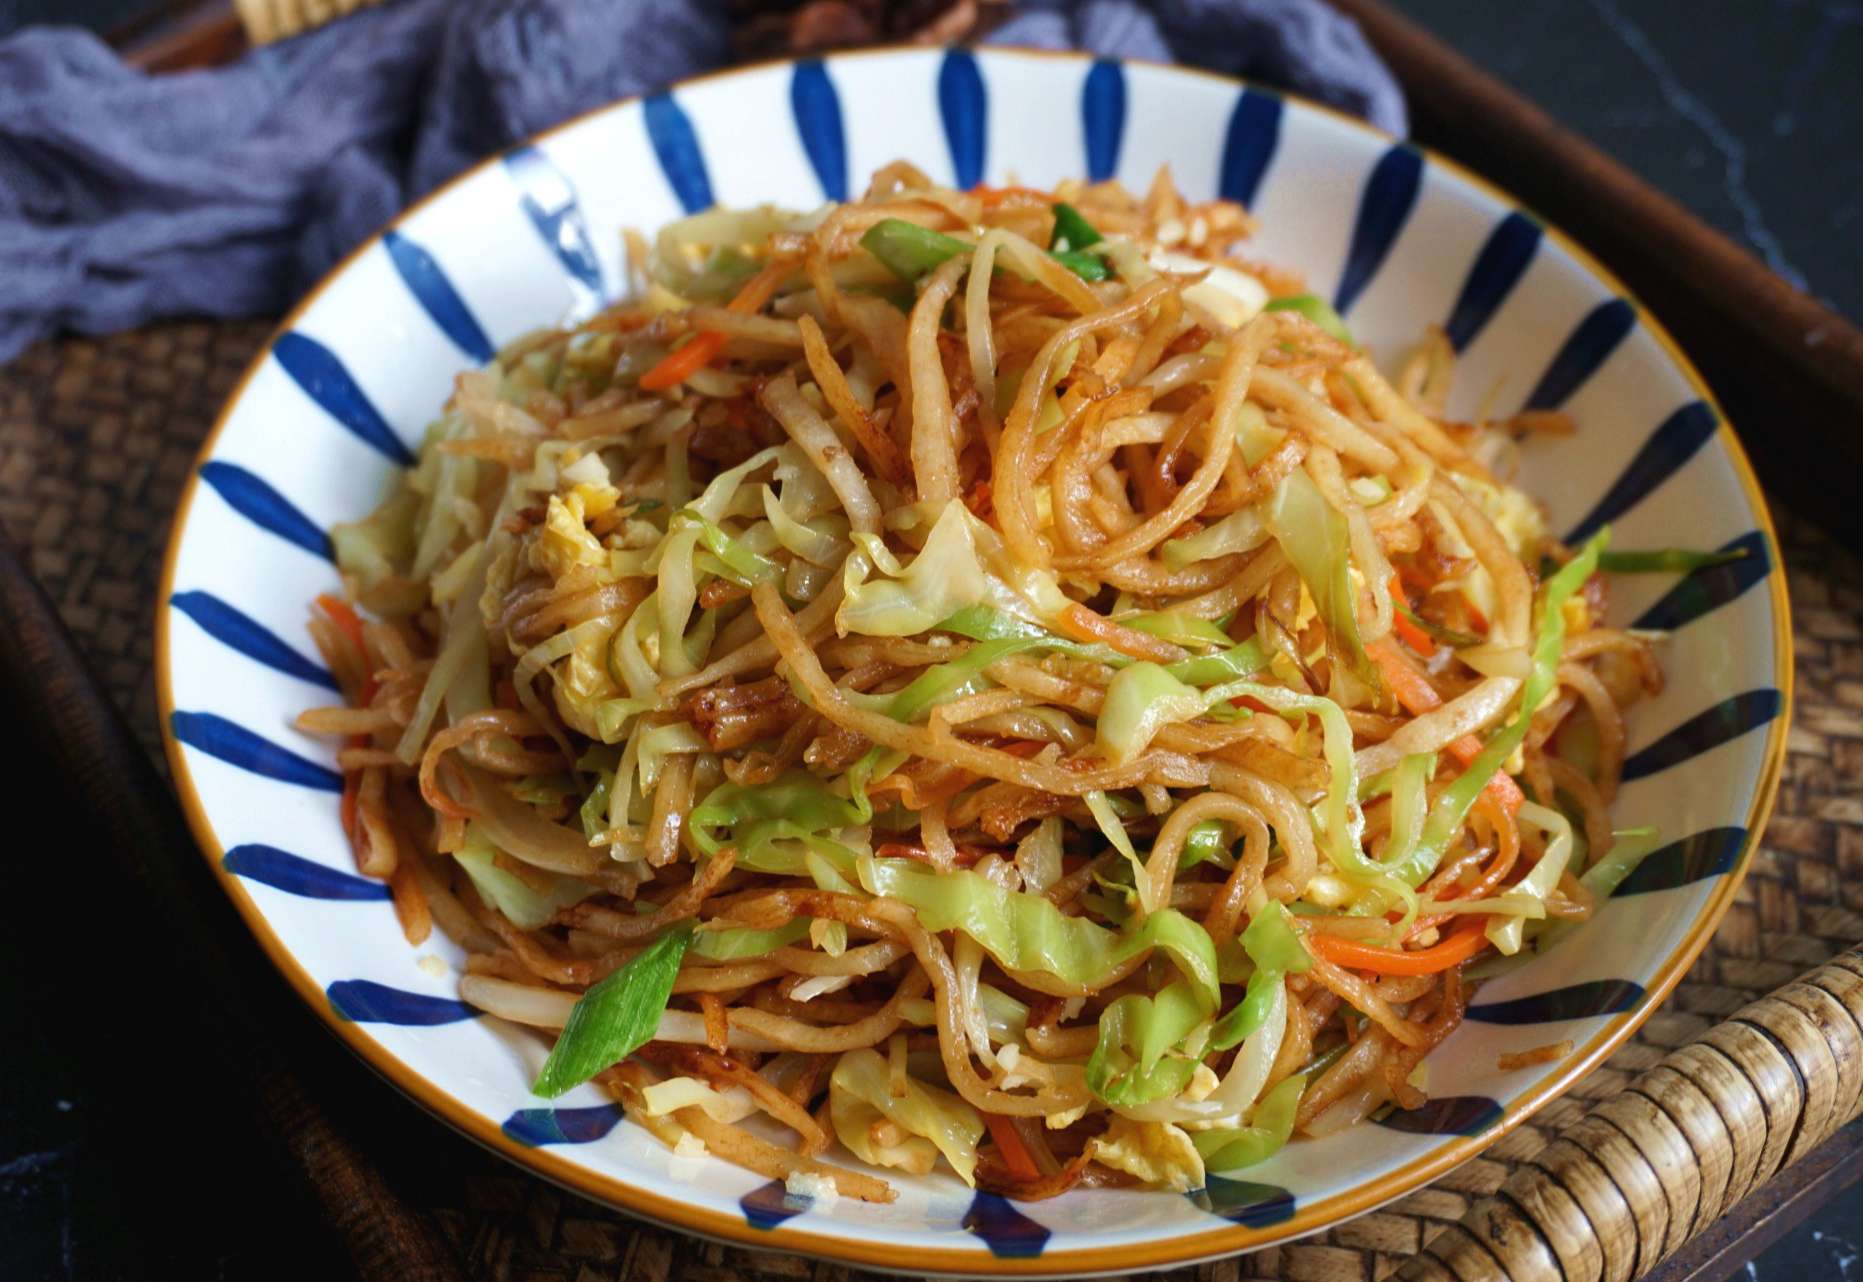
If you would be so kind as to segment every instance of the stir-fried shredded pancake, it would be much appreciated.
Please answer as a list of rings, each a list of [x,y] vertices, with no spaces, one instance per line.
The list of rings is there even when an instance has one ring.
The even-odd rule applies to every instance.
[[[1164,174],[1142,198],[1111,184],[949,190],[896,163],[856,202],[812,212],[711,210],[629,243],[633,295],[584,322],[527,336],[458,382],[418,457],[373,516],[335,531],[348,599],[321,598],[311,623],[346,705],[304,713],[302,727],[342,738],[343,819],[363,872],[387,880],[410,940],[437,926],[466,952],[461,997],[555,1039],[535,1091],[551,1097],[591,1080],[680,1153],[709,1152],[793,1186],[886,1202],[884,1170],[933,1171],[1024,1199],[1109,1182],[1184,1189],[1267,1158],[1288,1141],[1422,1103],[1418,1066],[1459,1024],[1480,970],[1550,943],[1623,879],[1648,834],[1613,833],[1608,814],[1624,755],[1623,707],[1662,682],[1648,637],[1604,627],[1603,537],[1573,549],[1547,538],[1539,507],[1509,483],[1520,437],[1571,428],[1560,415],[1450,422],[1451,350],[1433,331],[1390,382],[1296,275],[1249,259],[1250,216],[1231,202],[1188,203]]]

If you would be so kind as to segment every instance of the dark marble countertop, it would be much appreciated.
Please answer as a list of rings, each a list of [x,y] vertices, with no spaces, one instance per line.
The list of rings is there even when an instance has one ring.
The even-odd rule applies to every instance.
[[[1390,0],[1398,8],[1761,258],[1777,273],[1853,319],[1863,315],[1863,23],[1863,6],[1846,0],[1549,0],[1536,4],[1489,3],[1485,0]]]
[[[1761,257],[1773,269],[1854,319],[1863,312],[1863,4],[1837,0],[1547,0],[1532,5],[1488,0],[1394,0],[1399,7]],[[80,1008],[80,994],[60,995],[56,960],[30,954],[10,932],[0,932],[0,1026],[9,1030],[0,1060],[0,1278],[72,1277],[74,1239],[109,1223],[109,1208],[97,1206],[84,1170],[110,1164],[106,1109],[80,1084],[99,1080],[75,1064],[62,1028],[100,1013]],[[1739,1274],[1760,1282],[1863,1277],[1863,1185],[1835,1199]],[[0,35],[27,21],[88,20],[102,28],[147,0],[0,0]],[[326,1276],[327,1260],[288,1264],[230,1233],[213,1274],[228,1279]],[[221,1223],[244,1219],[238,1207],[224,1206]]]

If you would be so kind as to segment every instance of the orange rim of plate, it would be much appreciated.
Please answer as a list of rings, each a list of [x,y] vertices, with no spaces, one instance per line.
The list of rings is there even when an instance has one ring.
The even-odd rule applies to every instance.
[[[1260,1248],[1312,1234],[1377,1208],[1422,1186],[1496,1142],[1603,1062],[1661,1005],[1706,945],[1733,900],[1774,806],[1784,764],[1794,681],[1790,610],[1782,558],[1768,577],[1780,712],[1768,725],[1764,760],[1747,818],[1747,849],[1735,870],[1722,877],[1681,943],[1656,969],[1637,1008],[1611,1019],[1563,1063],[1508,1104],[1501,1120],[1477,1136],[1451,1138],[1428,1153],[1361,1185],[1298,1207],[1289,1220],[1263,1229],[1234,1225],[1164,1239],[1054,1251],[1030,1258],[999,1257],[986,1251],[899,1246],[882,1237],[841,1236],[788,1227],[756,1228],[742,1217],[703,1208],[612,1178],[541,1148],[521,1145],[504,1134],[499,1124],[440,1089],[355,1023],[336,1016],[318,983],[277,936],[239,878],[222,867],[223,849],[200,801],[184,754],[170,727],[174,704],[170,665],[170,609],[181,538],[200,482],[200,471],[273,345],[342,273],[401,221],[495,164],[509,151],[565,133],[592,118],[642,100],[638,94],[592,108],[483,159],[415,202],[344,256],[282,319],[236,383],[197,454],[172,521],[155,603],[155,671],[160,729],[178,799],[198,846],[270,960],[314,1013],[365,1063],[410,1099],[473,1141],[544,1178],[615,1209],[732,1244],[912,1272],[992,1276],[1060,1276],[1164,1268]],[[1639,322],[1718,418],[1717,437],[1766,538],[1777,553],[1777,532],[1749,458],[1712,390],[1673,338],[1613,272],[1558,227],[1534,214],[1549,239],[1596,279],[1632,304]],[[1503,189],[1443,154],[1412,143],[1429,163],[1512,209],[1532,212]],[[1401,139],[1338,109],[1274,88],[1282,99],[1388,143]],[[778,56],[675,81],[671,91],[791,64],[795,59]],[[1090,54],[990,45],[983,56],[1092,62]],[[1220,73],[1142,59],[1122,62],[1242,88],[1251,82]],[[884,46],[831,53],[826,61],[927,55],[926,48]]]

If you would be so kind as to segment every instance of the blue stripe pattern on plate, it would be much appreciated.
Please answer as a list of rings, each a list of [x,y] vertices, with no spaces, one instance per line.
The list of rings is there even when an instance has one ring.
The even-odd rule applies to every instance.
[[[1696,881],[1733,872],[1747,848],[1747,829],[1736,826],[1710,828],[1667,845],[1644,856],[1612,894],[1617,898],[1675,888]]]
[[[1050,1230],[1022,1213],[1006,1198],[998,1194],[978,1191],[961,1222],[963,1227],[984,1241],[993,1255],[1005,1258],[1032,1258],[1040,1255],[1051,1235]]]
[[[1754,530],[1725,544],[1718,551],[1744,553],[1738,559],[1719,565],[1703,567],[1687,574],[1660,599],[1640,615],[1632,626],[1639,629],[1672,631],[1734,600],[1767,577],[1772,567],[1770,549],[1762,532]]]
[[[1127,112],[1125,78],[1120,63],[1112,59],[1099,59],[1094,62],[1083,84],[1081,107],[1087,174],[1090,181],[1098,182],[1111,179],[1117,170]]]
[[[462,352],[480,365],[491,361],[496,352],[485,332],[434,257],[421,245],[395,229],[390,229],[383,235],[383,245],[402,280],[435,323]]]
[[[1334,308],[1343,316],[1375,276],[1407,222],[1418,195],[1422,170],[1422,155],[1409,145],[1399,144],[1390,148],[1378,161],[1365,182],[1346,258],[1334,299]]]
[[[841,203],[847,199],[847,163],[844,127],[838,94],[822,60],[806,59],[795,64],[791,82],[791,108],[800,140],[827,199]]]
[[[1675,410],[1655,431],[1588,515],[1569,531],[1564,540],[1572,546],[1582,542],[1605,525],[1633,507],[1688,462],[1715,433],[1719,421],[1714,409],[1702,401],[1692,401]]]
[[[506,153],[503,167],[519,189],[521,208],[573,282],[585,291],[590,302],[606,302],[607,290],[576,191],[565,176],[537,147],[525,145]]]
[[[606,1137],[623,1118],[620,1106],[612,1104],[559,1108],[545,1107],[518,1109],[501,1124],[502,1133],[529,1148],[549,1145],[590,1143]]]
[[[1377,1124],[1391,1130],[1409,1134],[1471,1136],[1479,1135],[1501,1121],[1505,1112],[1495,1100],[1484,1096],[1464,1095],[1435,1097],[1416,1109],[1397,1111],[1379,1119]]]
[[[1689,719],[1625,760],[1620,779],[1627,783],[1662,771],[1737,738],[1775,719],[1782,709],[1783,700],[1779,690],[1762,688],[1731,696]]]
[[[332,900],[380,901],[391,898],[389,887],[384,883],[332,868],[268,845],[247,842],[225,852],[220,863],[227,872],[305,898]]]
[[[367,980],[342,980],[331,983],[326,989],[326,996],[334,1012],[345,1021],[359,1023],[382,1023],[406,1026],[433,1026],[465,1021],[477,1017],[475,1009],[458,1000],[411,992]]]
[[[1583,982],[1520,998],[1470,1006],[1465,1014],[1468,1019],[1492,1024],[1519,1025],[1554,1022],[1621,1013],[1634,1009],[1644,999],[1645,991],[1641,985],[1626,979],[1604,979]]]
[[[789,1192],[781,1181],[772,1180],[743,1196],[739,1203],[747,1221],[753,1227],[764,1230],[774,1229],[787,1220],[810,1209],[813,1203],[813,1197]]]
[[[233,509],[260,527],[316,555],[334,561],[334,555],[328,535],[265,481],[248,470],[235,464],[214,460],[201,465],[200,475]]]
[[[956,188],[967,190],[981,183],[986,159],[987,99],[985,85],[975,58],[969,51],[954,48],[946,52],[939,71],[937,93],[939,108],[952,161]]]
[[[191,619],[211,636],[233,649],[279,672],[334,691],[338,689],[337,682],[327,670],[300,653],[262,625],[210,593],[193,589],[171,595],[170,605]]]
[[[1613,353],[1635,324],[1635,310],[1628,301],[1618,298],[1599,303],[1578,325],[1561,346],[1527,399],[1524,408],[1528,410],[1551,410],[1559,408]]]
[[[1282,1187],[1210,1174],[1206,1176],[1206,1187],[1186,1194],[1194,1204],[1207,1212],[1248,1227],[1261,1228],[1284,1222],[1293,1216],[1297,1204],[1293,1194]]]
[[[1543,232],[1537,221],[1517,210],[1499,222],[1489,235],[1470,270],[1444,328],[1449,343],[1459,354],[1477,337],[1520,280],[1536,255]]]
[[[646,131],[663,173],[687,215],[709,208],[715,203],[703,154],[690,119],[668,91],[648,96],[642,103]]]
[[[175,711],[171,717],[171,729],[178,740],[223,761],[252,773],[296,785],[341,793],[343,786],[342,775],[304,758],[223,717],[210,713]]]
[[[339,359],[329,348],[299,332],[292,330],[280,336],[273,348],[274,358],[300,388],[322,409],[360,439],[400,466],[409,467],[416,461],[413,454],[397,436]]]
[[[1284,107],[1280,96],[1251,88],[1240,95],[1232,112],[1226,135],[1219,176],[1219,191],[1222,198],[1235,201],[1247,207],[1253,204],[1262,179],[1277,150]]]

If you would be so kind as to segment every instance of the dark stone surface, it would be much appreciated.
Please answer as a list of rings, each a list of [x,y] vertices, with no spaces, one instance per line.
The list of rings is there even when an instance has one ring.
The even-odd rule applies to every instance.
[[[1832,0],[1553,0],[1529,6],[1478,0],[1395,0],[1401,8],[1759,255],[1779,272],[1855,319],[1863,313],[1863,6]],[[151,999],[151,994],[61,992],[65,967],[1,931],[0,1027],[9,1030],[0,1063],[0,1277],[56,1279],[100,1274],[82,1239],[110,1220],[84,1170],[113,1164],[108,1107],[95,1096],[100,1074],[73,1061],[107,1038],[108,1002]],[[1834,1200],[1738,1275],[1761,1282],[1862,1277],[1863,1185]],[[201,1252],[204,1277],[241,1278],[325,1275],[331,1262],[290,1261],[281,1275],[279,1254],[237,1229],[265,1218],[226,1207],[195,1222],[235,1230]],[[146,5],[129,0],[0,0],[0,34],[30,20],[88,20],[102,27]],[[175,1048],[123,1049],[121,1085],[134,1090],[137,1053],[186,1053]],[[92,950],[77,924],[61,949]],[[201,1064],[201,1094],[213,1093],[213,1064]],[[44,905],[15,904],[20,913],[42,912]]]
[[[1537,4],[1493,4],[1478,0],[1391,0],[1402,10],[1693,211],[1755,252],[1776,271],[1854,320],[1863,313],[1863,6],[1839,0],[1555,0]]]

